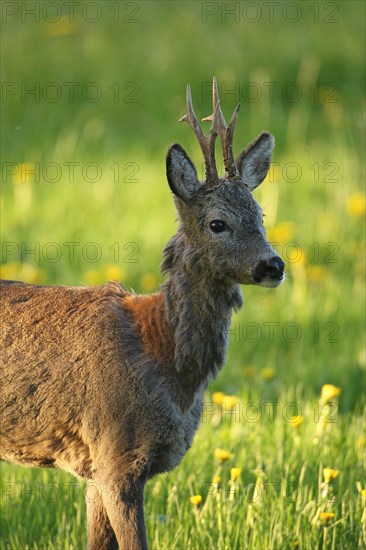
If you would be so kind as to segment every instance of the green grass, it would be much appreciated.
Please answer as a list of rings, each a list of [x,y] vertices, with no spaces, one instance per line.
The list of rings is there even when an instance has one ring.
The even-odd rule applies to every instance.
[[[268,401],[260,401],[259,394],[245,394],[223,422],[220,407],[205,415],[193,447],[177,470],[150,482],[146,494],[146,517],[148,534],[151,546],[156,549],[211,548],[361,548],[365,541],[364,513],[360,485],[364,472],[362,464],[364,451],[360,438],[360,418],[353,414],[332,414],[333,423],[324,425],[316,415],[325,411],[322,405],[305,401],[288,391],[280,395],[278,404],[273,408]],[[2,468],[3,484],[3,503],[1,548],[82,548],[86,541],[84,499],[85,486],[66,474],[47,471],[25,471],[6,465]],[[295,399],[304,416],[304,423],[295,429],[289,421],[291,410],[289,403]],[[325,490],[322,471],[325,466],[339,469],[339,475]],[[214,448],[222,448],[232,453],[232,458],[220,465],[214,456]],[[232,467],[242,467],[242,472],[234,487],[230,484],[230,471]],[[321,511],[335,513],[328,527],[324,526],[320,518]],[[198,510],[189,502],[189,496],[200,494],[204,500]],[[218,487],[212,484],[214,475],[220,475],[222,483]],[[266,474],[258,473],[258,464]],[[257,415],[260,420],[250,423]],[[255,403],[250,410],[247,403]]]
[[[98,284],[115,277],[137,292],[155,291],[162,280],[159,270],[162,249],[175,230],[175,215],[165,175],[164,159],[168,145],[177,140],[201,168],[199,149],[188,127],[176,123],[184,111],[184,88],[190,80],[197,114],[207,115],[210,109],[201,87],[216,74],[222,91],[239,85],[240,98],[228,94],[221,99],[224,112],[228,117],[239,98],[242,104],[235,140],[236,152],[265,127],[277,137],[271,174],[254,194],[266,213],[265,225],[287,263],[287,282],[277,290],[244,287],[245,307],[233,319],[227,364],[207,394],[203,420],[192,448],[175,471],[152,480],[147,487],[145,514],[151,549],[289,549],[362,548],[366,543],[366,519],[361,491],[365,486],[364,220],[364,144],[361,131],[363,78],[360,39],[364,7],[360,2],[317,3],[321,22],[316,24],[308,3],[302,3],[302,16],[297,23],[286,22],[280,14],[272,24],[265,15],[257,23],[222,21],[220,14],[203,23],[201,2],[138,2],[137,23],[113,23],[109,2],[103,2],[103,18],[94,25],[85,21],[79,11],[73,24],[64,19],[57,23],[21,21],[19,15],[3,23],[3,49],[7,70],[3,81],[17,83],[19,92],[3,97],[1,215],[2,277],[46,284]],[[80,549],[86,545],[85,486],[64,472],[23,469],[2,462],[0,549]],[[77,92],[72,102],[63,97],[56,103],[21,95],[21,86],[57,82],[65,91],[65,82],[96,82],[104,92],[99,102],[88,102]],[[238,396],[236,408],[224,418],[220,407],[211,403],[215,390]],[[329,410],[320,399],[321,387],[329,382],[343,390]],[[340,471],[324,498],[323,467]],[[231,452],[233,457],[220,467],[213,453],[217,446]],[[249,101],[244,92],[251,81],[263,92],[258,101]],[[294,81],[303,94],[295,102],[282,91]],[[230,468],[242,468],[235,492],[230,496]],[[324,22],[330,4],[337,6],[337,23]],[[108,86],[118,81],[122,95],[117,102]],[[199,493],[203,498],[201,507],[195,510],[188,498]],[[97,163],[100,179],[93,183],[93,168],[85,172],[87,163]],[[288,420],[292,415],[303,415],[303,424],[295,429]],[[320,512],[335,513],[327,527],[320,521]],[[273,101],[266,94],[266,82],[276,82]],[[213,494],[212,478],[221,475],[222,486]],[[127,93],[136,94],[137,103],[126,103]],[[75,163],[75,178],[70,178],[69,162]],[[37,174],[24,175],[25,164]]]

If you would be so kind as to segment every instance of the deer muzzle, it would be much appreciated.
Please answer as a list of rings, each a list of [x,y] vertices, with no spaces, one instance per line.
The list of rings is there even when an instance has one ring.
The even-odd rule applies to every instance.
[[[253,277],[254,281],[258,284],[262,286],[271,287],[279,286],[283,282],[285,278],[284,270],[285,266],[285,262],[278,256],[274,256],[267,260],[263,260],[259,262],[255,269]]]

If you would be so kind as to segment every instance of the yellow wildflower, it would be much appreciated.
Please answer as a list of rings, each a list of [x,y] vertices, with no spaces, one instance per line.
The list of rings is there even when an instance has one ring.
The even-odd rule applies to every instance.
[[[293,268],[297,266],[302,266],[306,265],[307,257],[304,250],[300,247],[300,245],[295,243],[294,246],[288,246],[286,252],[286,258],[292,269]]]
[[[323,471],[323,476],[326,483],[329,483],[333,481],[339,474],[340,473],[339,470],[337,470],[330,468],[324,468]]]
[[[155,275],[151,273],[147,273],[141,277],[140,282],[141,287],[145,292],[149,292],[155,289],[158,283],[158,281]]]
[[[224,406],[225,404],[225,409],[227,410],[231,410],[235,407],[238,402],[239,404],[239,397],[235,395],[225,395],[223,401]]]
[[[197,508],[201,505],[202,501],[202,496],[200,495],[192,495],[194,496],[190,496],[189,500],[192,505]]]
[[[335,386],[331,384],[326,384],[322,386],[321,395],[322,400],[326,402],[331,400],[340,395],[341,391],[342,391],[341,388]]]
[[[364,215],[366,211],[366,197],[364,194],[360,193],[355,193],[348,198],[347,203],[347,208],[348,212],[351,216],[360,217]]]
[[[286,242],[291,241],[294,235],[294,224],[291,222],[282,222],[276,226],[267,230],[267,238],[269,242],[276,243],[282,243]]]
[[[37,284],[43,282],[45,278],[45,275],[42,269],[38,268],[31,264],[23,263],[21,264],[20,279],[23,281],[28,283]]]
[[[225,395],[223,392],[217,391],[219,392],[214,392],[212,395],[212,400],[214,404],[220,405],[223,403],[226,396]]]
[[[19,278],[19,274],[21,269],[21,265],[20,262],[9,262],[0,266],[0,278],[3,279],[16,280]]]
[[[320,518],[322,522],[324,525],[328,525],[330,521],[330,520],[334,518],[335,514],[331,512],[320,512]]]
[[[104,269],[104,276],[107,281],[113,281],[115,280],[120,281],[124,279],[126,274],[126,272],[124,268],[117,264],[113,264],[106,266]]]
[[[225,450],[218,448],[216,448],[214,452],[215,452],[215,456],[217,460],[221,463],[222,463],[232,458],[233,456],[233,454]]]
[[[98,271],[94,269],[92,269],[85,272],[84,272],[82,280],[88,285],[89,285],[93,286],[101,283],[101,277]]]
[[[266,367],[261,370],[261,376],[264,380],[269,381],[276,377],[276,369],[272,367]]]
[[[43,270],[31,264],[19,262],[9,262],[0,266],[0,278],[5,279],[15,280],[19,280],[28,283],[37,284],[43,282],[45,278],[45,274]]]
[[[212,482],[217,485],[219,485],[221,482],[221,476],[214,476]]]
[[[307,275],[307,279],[312,283],[316,283],[315,284],[323,282],[325,278],[327,272],[324,266],[318,265],[311,265],[309,266],[308,266],[306,271]]]
[[[303,416],[299,415],[295,415],[297,416],[292,416],[290,419],[290,424],[295,428],[297,428],[302,425],[304,420]]]
[[[215,404],[220,405],[224,404],[226,410],[232,410],[236,405],[239,401],[239,397],[235,395],[226,395],[225,393],[221,392],[214,392],[212,396],[212,400]]]
[[[363,501],[366,501],[366,489],[362,489],[360,493]]]
[[[237,480],[240,476],[243,468],[237,467],[231,469],[231,481],[233,482],[237,481]]]

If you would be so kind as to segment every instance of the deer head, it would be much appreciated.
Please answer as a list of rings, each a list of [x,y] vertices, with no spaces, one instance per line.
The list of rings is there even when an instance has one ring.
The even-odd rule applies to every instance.
[[[179,120],[188,122],[194,131],[199,143],[204,157],[206,172],[206,180],[200,184],[194,165],[182,147],[177,144],[171,146],[167,155],[167,179],[173,194],[181,223],[180,232],[185,241],[185,245],[203,268],[206,276],[231,284],[254,284],[269,287],[279,286],[284,280],[284,263],[266,239],[261,209],[251,193],[264,179],[269,169],[274,139],[269,133],[263,132],[234,160],[232,145],[235,125],[239,110],[239,104],[236,108],[228,127],[221,110],[216,79],[213,78],[213,114],[201,120],[212,121],[208,138],[204,135],[193,110],[190,86],[187,86],[187,113]],[[215,139],[220,136],[226,173],[223,178],[219,178],[215,161]]]

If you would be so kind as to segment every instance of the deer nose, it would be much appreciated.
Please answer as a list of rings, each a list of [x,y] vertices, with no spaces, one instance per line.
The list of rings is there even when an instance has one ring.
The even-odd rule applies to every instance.
[[[254,275],[254,281],[259,282],[266,278],[269,279],[278,280],[282,278],[284,273],[285,262],[278,256],[275,256],[268,260],[264,260],[260,261],[255,270]]]

